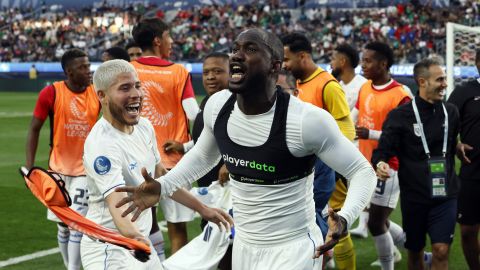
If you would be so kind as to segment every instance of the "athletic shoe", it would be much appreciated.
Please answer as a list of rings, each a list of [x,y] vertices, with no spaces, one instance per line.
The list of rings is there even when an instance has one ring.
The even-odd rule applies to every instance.
[[[352,236],[354,236],[361,238],[367,238],[368,236],[368,231],[366,227],[361,228],[360,226],[350,230],[349,231]]]
[[[401,261],[402,260],[402,256],[401,253],[395,245],[394,247],[394,263],[397,263]],[[372,262],[370,266],[377,267],[381,267],[381,265],[379,259],[375,260],[377,261]]]

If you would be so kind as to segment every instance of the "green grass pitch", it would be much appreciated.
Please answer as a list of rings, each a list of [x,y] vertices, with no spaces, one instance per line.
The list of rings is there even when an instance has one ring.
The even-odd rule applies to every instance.
[[[46,210],[25,187],[17,171],[19,167],[24,164],[25,156],[24,149],[28,127],[30,123],[32,111],[37,97],[36,93],[5,93],[0,93],[0,203],[0,255],[0,262],[11,258],[33,253],[39,251],[57,247],[56,240],[56,225],[46,220]],[[354,239],[357,257],[357,269],[376,269],[369,266],[376,258],[376,251],[371,237],[364,240]],[[19,269],[64,269],[60,254],[55,254],[3,268],[8,270]],[[459,230],[457,225],[455,237],[450,256],[450,269],[462,270],[467,268],[460,246]],[[45,167],[49,150],[48,141],[49,124],[46,122],[41,134],[36,164]],[[198,218],[189,225],[189,238],[193,238],[200,233]],[[404,259],[395,267],[399,269],[406,269],[406,253],[402,252]],[[395,210],[391,218],[395,221],[401,223],[399,210]],[[169,244],[167,235],[164,233],[168,255]]]

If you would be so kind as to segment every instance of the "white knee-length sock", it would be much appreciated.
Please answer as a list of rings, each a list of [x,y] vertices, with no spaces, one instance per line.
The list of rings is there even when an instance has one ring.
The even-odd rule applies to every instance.
[[[149,238],[153,245],[161,262],[163,262],[165,259],[164,240],[162,232],[160,230],[150,235]]]
[[[78,232],[79,231],[70,230],[70,235],[68,245],[68,270],[80,270],[81,265],[80,248],[80,242],[82,238],[82,233]]]
[[[373,236],[378,256],[381,266],[383,270],[393,270],[394,268],[394,254],[393,256],[394,249],[394,245],[392,237],[390,233],[388,232],[378,236]]]
[[[58,228],[57,232],[57,236],[58,244],[60,251],[65,267],[68,267],[68,245],[70,232],[68,228],[68,227],[57,224],[57,228]]]

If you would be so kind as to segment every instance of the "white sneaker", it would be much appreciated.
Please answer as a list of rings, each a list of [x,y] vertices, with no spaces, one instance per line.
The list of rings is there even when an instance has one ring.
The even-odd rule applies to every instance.
[[[375,267],[381,267],[381,265],[379,259],[376,260],[370,264],[370,266]]]
[[[362,228],[360,226],[350,230],[349,231],[352,236],[354,236],[362,238],[367,238],[368,236],[368,231],[366,227]]]
[[[401,253],[395,245],[394,247],[394,263],[398,263],[399,262],[402,260],[402,256]],[[370,266],[375,267],[381,267],[381,265],[379,259],[375,260],[377,261],[372,262]]]
[[[397,263],[401,261],[402,259],[402,255],[398,248],[395,245],[394,247],[394,263]]]

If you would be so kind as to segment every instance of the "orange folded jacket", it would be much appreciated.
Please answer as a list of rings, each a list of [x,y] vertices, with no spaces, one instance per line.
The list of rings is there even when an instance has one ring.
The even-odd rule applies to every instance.
[[[151,250],[149,246],[136,240],[122,236],[117,231],[101,226],[77,213],[69,207],[71,204],[71,199],[65,187],[65,183],[58,174],[46,170],[39,167],[34,167],[29,171],[25,167],[21,167],[19,171],[25,180],[25,184],[37,199],[54,213],[60,220],[73,229],[91,237],[96,239],[123,247],[134,252],[134,256],[140,261],[144,261],[148,260]]]

